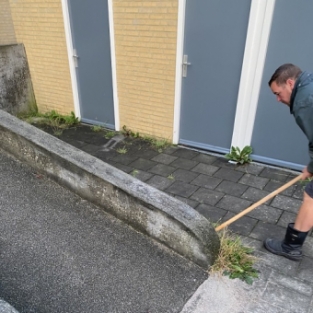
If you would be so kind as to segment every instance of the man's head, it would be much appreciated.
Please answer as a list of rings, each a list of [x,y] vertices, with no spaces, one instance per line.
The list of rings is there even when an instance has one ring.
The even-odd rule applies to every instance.
[[[302,72],[300,68],[292,64],[284,64],[279,67],[274,73],[268,83],[273,93],[276,95],[277,101],[281,102],[289,106],[290,104],[290,100],[293,88],[296,80]]]

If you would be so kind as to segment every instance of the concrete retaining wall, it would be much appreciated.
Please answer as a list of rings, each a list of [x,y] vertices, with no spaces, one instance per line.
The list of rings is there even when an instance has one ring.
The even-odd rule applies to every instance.
[[[28,112],[35,108],[35,101],[28,64],[24,48],[24,46],[20,44],[0,46],[0,109],[4,110],[15,115],[21,113]]]
[[[0,110],[0,147],[22,161],[27,163],[38,170],[44,172],[61,184],[72,190],[84,198],[102,207],[108,212],[140,231],[148,235],[167,246],[186,258],[206,269],[212,264],[217,256],[219,248],[219,240],[217,234],[211,224],[203,216],[187,205],[119,170],[84,152],[16,118],[5,112]]]

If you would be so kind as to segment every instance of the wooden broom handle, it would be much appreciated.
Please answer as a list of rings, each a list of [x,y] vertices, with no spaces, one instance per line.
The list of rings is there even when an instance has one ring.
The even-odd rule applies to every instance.
[[[300,175],[290,181],[284,185],[274,191],[263,198],[246,209],[233,217],[222,224],[215,228],[216,232],[224,228],[240,218],[246,214],[275,196],[289,187],[294,184],[302,178],[302,174],[300,174]]]

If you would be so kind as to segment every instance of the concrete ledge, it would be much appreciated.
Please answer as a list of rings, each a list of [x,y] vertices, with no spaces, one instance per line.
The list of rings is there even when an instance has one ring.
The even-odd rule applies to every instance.
[[[213,263],[217,256],[219,248],[219,239],[212,225],[201,215],[189,206],[119,170],[84,152],[24,122],[5,112],[0,109],[0,148],[13,155],[18,159],[45,173],[61,184],[88,200],[103,208],[108,212],[127,223],[137,230],[150,236],[193,262],[206,269]]]

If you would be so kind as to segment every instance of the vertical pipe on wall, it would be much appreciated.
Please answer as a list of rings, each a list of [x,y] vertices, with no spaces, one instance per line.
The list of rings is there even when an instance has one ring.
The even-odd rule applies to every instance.
[[[252,0],[249,19],[247,36],[240,82],[237,103],[234,127],[232,141],[231,145],[242,148],[247,145],[250,145],[252,137],[253,129],[257,107],[261,85],[262,78],[271,27],[275,4],[275,0]]]

